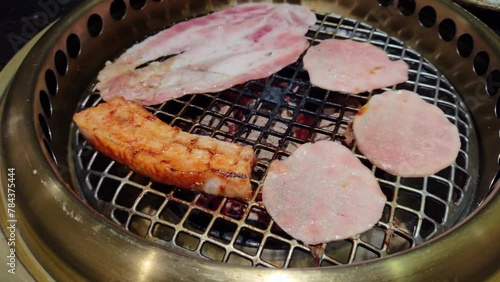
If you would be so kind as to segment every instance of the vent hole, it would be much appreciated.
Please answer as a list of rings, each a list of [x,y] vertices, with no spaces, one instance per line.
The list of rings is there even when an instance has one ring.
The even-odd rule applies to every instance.
[[[51,101],[47,93],[43,90],[41,90],[40,93],[40,102],[43,110],[46,116],[49,118],[52,116],[52,110],[53,110],[52,106]]]
[[[145,5],[146,4],[146,0],[130,0],[130,5],[133,9],[138,10],[142,9]]]
[[[500,72],[498,69],[491,71],[487,78],[486,83],[486,85],[487,93],[492,96],[496,94],[500,88]],[[499,109],[498,98],[497,101],[497,108],[496,112],[498,118],[499,116]]]
[[[68,69],[68,62],[66,56],[66,55],[63,51],[59,50],[55,53],[55,66],[58,73],[58,74],[62,76],[65,75]]]
[[[55,96],[57,92],[58,88],[58,84],[56,76],[54,72],[50,69],[48,69],[45,73],[45,80],[48,92],[53,96]]]
[[[52,140],[51,130],[50,129],[43,115],[39,114],[39,122],[43,132],[48,141],[51,142]]]
[[[459,54],[463,57],[468,57],[472,52],[474,46],[474,42],[472,36],[468,34],[463,34],[457,38],[457,50]]]
[[[56,158],[52,150],[49,142],[44,138],[43,141],[45,147],[47,151],[47,152],[52,159],[54,161],[56,165],[58,165],[57,162]]]
[[[450,41],[454,38],[456,31],[456,26],[453,20],[449,19],[444,19],[439,25],[438,31],[442,39],[446,41]]]
[[[423,27],[429,28],[433,26],[435,24],[436,20],[436,12],[434,8],[430,6],[424,6],[420,11],[418,17],[419,15],[419,20]]]
[[[498,97],[497,98],[496,102],[495,113],[497,118],[500,118],[500,96]]]
[[[87,26],[89,34],[93,37],[97,37],[98,36],[102,33],[103,29],[103,23],[102,19],[99,15],[95,14],[94,14],[90,16],[87,23]]]
[[[125,16],[126,10],[126,5],[124,1],[122,0],[115,0],[111,3],[110,7],[110,11],[111,17],[115,20],[121,20]]]
[[[400,0],[398,3],[397,7],[398,9],[403,15],[408,16],[412,15],[415,11],[416,7],[415,0]]]
[[[66,44],[67,51],[69,56],[73,58],[76,58],[80,53],[81,49],[81,45],[79,37],[75,34],[70,34],[67,39]]]
[[[477,75],[484,75],[486,72],[488,68],[490,60],[488,53],[484,51],[481,51],[475,55],[473,64],[474,70]]]

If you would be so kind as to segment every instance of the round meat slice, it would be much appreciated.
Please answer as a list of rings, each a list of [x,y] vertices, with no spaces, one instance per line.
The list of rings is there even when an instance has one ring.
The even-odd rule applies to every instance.
[[[292,237],[305,243],[311,245],[348,238],[369,229],[380,219],[386,199],[371,171],[366,167],[353,155],[351,151],[339,143],[328,141],[302,144],[290,157],[282,161],[273,161],[263,185],[263,202],[268,212],[277,224]]]
[[[318,45],[310,47],[303,59],[304,67],[309,73],[311,83],[316,86],[329,90],[345,92],[354,94],[392,85],[404,82],[408,80],[408,66],[403,60],[395,61],[391,61],[383,50],[371,44],[362,42],[358,42],[351,40],[329,39],[323,41]]]
[[[390,91],[372,97],[367,104],[360,109],[354,118],[353,129],[359,151],[365,155],[369,161],[379,168],[392,174],[404,177],[422,177],[434,174],[454,163],[461,145],[457,127],[448,120],[441,109],[425,101],[416,93],[404,90]]]

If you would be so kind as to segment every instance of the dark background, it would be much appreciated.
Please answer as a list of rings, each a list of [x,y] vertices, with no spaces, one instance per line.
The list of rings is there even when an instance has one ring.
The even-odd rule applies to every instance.
[[[40,31],[48,24],[66,13],[83,1],[81,0],[26,0],[22,1],[4,1],[0,7],[0,71],[17,51],[21,49],[27,41]],[[500,12],[496,12],[482,9],[472,6],[463,6],[479,18],[500,35]]]

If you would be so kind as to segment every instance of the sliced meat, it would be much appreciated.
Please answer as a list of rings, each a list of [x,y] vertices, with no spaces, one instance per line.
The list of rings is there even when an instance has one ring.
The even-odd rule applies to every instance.
[[[349,149],[336,142],[326,141],[302,144],[290,157],[282,161],[273,161],[263,185],[263,202],[268,212],[276,223],[293,238],[312,245],[330,241],[344,239],[360,233],[372,227],[381,217],[386,198],[381,191],[377,181],[369,169],[364,166],[352,153]]]
[[[392,174],[404,177],[422,177],[436,173],[454,163],[461,145],[457,127],[449,121],[441,110],[436,106],[426,102],[416,93],[404,90],[390,91],[372,97],[367,104],[360,109],[354,118],[353,129],[359,151],[363,153],[373,164],[383,170]]]
[[[337,91],[356,94],[361,92],[370,91],[378,88],[390,86],[407,81],[408,79],[408,65],[402,61],[391,61],[384,51],[368,43],[357,42],[352,40],[329,39],[323,41],[318,45],[310,47],[303,59],[305,69],[309,74],[311,83],[316,86],[329,90]]]
[[[97,87],[105,101],[118,96],[146,105],[157,104],[186,94],[216,92],[247,81],[266,77],[296,61],[309,45],[305,35],[309,26],[315,23],[316,17],[309,9],[300,6],[284,4],[245,4],[180,23],[145,40],[129,49],[113,63],[108,62],[105,67],[99,74]],[[161,62],[151,61],[175,55]]]
[[[91,143],[94,148],[109,157],[129,167],[133,170],[158,182],[176,186],[180,188],[192,189],[210,194],[245,199],[249,199],[252,194],[250,179],[254,156],[252,148],[248,146],[243,147],[238,145],[221,141],[205,136],[200,136],[182,132],[179,128],[170,126],[164,123],[139,105],[119,97],[74,115],[74,120],[78,126],[82,135]]]

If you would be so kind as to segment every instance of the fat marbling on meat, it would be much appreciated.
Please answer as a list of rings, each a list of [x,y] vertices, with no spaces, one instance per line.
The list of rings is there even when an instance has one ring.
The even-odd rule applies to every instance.
[[[311,83],[316,86],[329,90],[351,93],[355,94],[397,84],[408,80],[408,65],[402,61],[391,61],[384,51],[368,43],[354,41],[352,40],[328,39],[315,46],[310,47],[303,59],[305,69],[309,74]]]
[[[339,143],[330,141],[320,141],[302,145],[285,160],[272,162],[262,189],[262,198],[267,211],[279,226],[292,237],[305,243],[311,245],[348,238],[371,228],[381,217],[386,198],[382,192],[376,179],[370,170],[366,167],[353,155],[351,151]]]
[[[217,92],[247,81],[267,77],[296,61],[309,45],[305,35],[309,26],[316,22],[315,14],[303,6],[284,4],[263,4],[245,4],[179,23],[133,46],[112,63],[108,62],[98,76],[97,88],[105,100],[120,96],[143,105],[157,104],[187,94]],[[163,61],[153,61],[171,56]]]
[[[454,163],[461,146],[458,128],[448,120],[440,108],[425,101],[416,93],[404,90],[388,91],[372,97],[367,104],[360,109],[353,120],[353,129],[358,149],[376,166],[383,170],[392,174],[404,177],[422,177],[436,173]]]
[[[84,110],[74,115],[74,120],[78,126],[81,133],[95,149],[120,163],[128,166],[133,170],[158,182],[176,186],[182,188],[195,190],[214,195],[237,198],[248,200],[252,195],[250,180],[251,172],[254,160],[253,148],[222,141],[206,136],[200,136],[183,132],[179,127],[172,127],[160,120],[141,106],[133,102],[125,100],[121,97],[117,97],[95,107]]]

